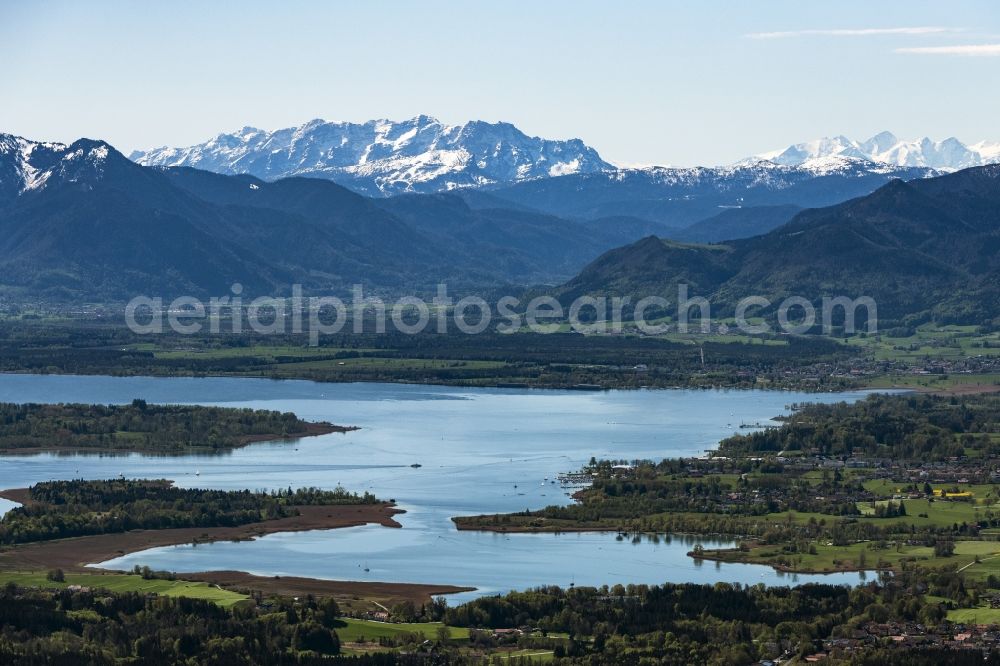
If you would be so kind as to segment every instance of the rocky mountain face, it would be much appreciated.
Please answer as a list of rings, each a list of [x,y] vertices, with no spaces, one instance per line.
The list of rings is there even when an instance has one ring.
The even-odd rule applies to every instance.
[[[299,176],[326,177],[367,196],[438,192],[471,187],[481,188],[578,173],[594,173],[614,168],[579,139],[559,141],[527,136],[511,124],[474,121],[459,125],[446,125],[427,115],[403,121],[375,120],[362,123],[311,121],[297,127],[268,131],[247,127],[232,133],[223,133],[204,143],[184,148],[161,148],[133,153],[130,158],[145,166],[188,166],[229,175],[248,174],[267,180]]]

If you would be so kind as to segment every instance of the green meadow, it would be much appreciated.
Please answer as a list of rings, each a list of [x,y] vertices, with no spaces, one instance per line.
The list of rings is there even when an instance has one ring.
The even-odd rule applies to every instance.
[[[0,575],[0,586],[11,582],[24,587],[35,587],[43,589],[58,589],[73,585],[122,593],[127,592],[150,593],[166,596],[202,599],[214,602],[227,608],[249,598],[245,595],[223,589],[206,583],[175,580],[145,579],[138,575],[120,574],[82,574],[66,573],[64,582],[48,581],[46,572],[10,572],[2,571]]]

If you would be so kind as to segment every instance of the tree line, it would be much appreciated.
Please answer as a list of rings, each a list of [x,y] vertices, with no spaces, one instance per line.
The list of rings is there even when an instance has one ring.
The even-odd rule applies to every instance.
[[[293,414],[274,411],[193,406],[151,405],[142,400],[136,400],[128,405],[29,404],[0,403],[0,450],[61,449],[123,450],[165,453],[179,453],[193,449],[224,450],[247,443],[251,439],[267,436],[276,438],[305,433],[310,425]]]
[[[969,449],[987,457],[1000,455],[1000,442],[989,435],[997,432],[1000,396],[990,394],[958,397],[923,395],[890,396],[874,394],[856,403],[813,404],[797,408],[781,427],[729,438],[720,442],[720,453],[727,455],[747,455],[756,453],[801,452],[830,457],[847,457],[855,455],[896,460],[941,461],[964,455]]]
[[[136,529],[158,529],[204,527],[231,527],[298,515],[297,507],[305,505],[338,505],[371,504],[379,501],[369,493],[358,495],[339,488],[331,491],[315,488],[291,489],[268,492],[244,490],[233,491],[179,488],[164,480],[140,480],[112,479],[101,481],[56,481],[40,483],[29,489],[29,502],[7,512],[0,520],[0,544],[13,544],[81,536],[125,532]]]

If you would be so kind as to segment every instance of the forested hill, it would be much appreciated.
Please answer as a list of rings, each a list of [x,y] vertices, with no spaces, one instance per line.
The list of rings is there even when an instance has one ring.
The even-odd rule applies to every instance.
[[[372,290],[402,294],[432,290],[440,281],[458,287],[484,289],[509,284],[555,283],[565,280],[601,252],[639,237],[634,226],[581,222],[503,204],[507,210],[474,209],[454,194],[441,194],[372,200],[324,179],[297,177],[269,182],[245,175],[224,176],[185,167],[146,167],[133,163],[106,142],[82,139],[68,146],[48,146],[0,134],[0,296],[20,302],[39,300],[50,302],[124,302],[140,294],[168,297],[221,295],[240,282],[246,295],[290,295],[292,284],[301,284],[307,292],[347,294],[355,283]],[[645,233],[658,225],[641,223]]]
[[[244,296],[290,295],[292,285],[301,284],[307,292],[347,294],[354,283],[384,294],[433,293],[437,283],[446,282],[456,291],[562,284],[603,252],[650,234],[670,235],[705,219],[707,224],[677,238],[708,240],[748,236],[786,222],[793,209],[829,205],[871,192],[893,178],[923,178],[936,172],[922,167],[896,167],[848,159],[832,170],[778,165],[763,161],[733,167],[604,171],[599,161],[572,174],[540,177],[555,165],[546,156],[543,172],[513,170],[528,181],[497,190],[470,189],[462,178],[437,193],[417,194],[394,177],[381,188],[359,188],[378,197],[370,198],[318,176],[312,169],[251,169],[233,164],[216,174],[185,166],[144,166],[134,163],[104,141],[81,139],[69,145],[39,142],[0,133],[0,297],[19,302],[123,302],[141,294],[167,297],[224,295],[235,282],[244,286]],[[222,166],[189,159],[147,159],[147,163]],[[260,157],[268,164],[276,157],[270,149]],[[519,161],[528,154],[515,150]]]
[[[891,182],[873,193],[832,207],[802,211],[786,225],[764,235],[717,245],[687,245],[650,237],[604,254],[554,293],[565,301],[587,293],[637,297],[656,295],[675,298],[678,284],[689,284],[692,294],[709,298],[716,310],[730,314],[738,300],[754,294],[770,299],[774,308],[786,296],[798,295],[818,304],[823,296],[874,297],[880,320],[903,320],[979,324],[994,321],[1000,313],[1000,166],[992,164],[930,179]]]

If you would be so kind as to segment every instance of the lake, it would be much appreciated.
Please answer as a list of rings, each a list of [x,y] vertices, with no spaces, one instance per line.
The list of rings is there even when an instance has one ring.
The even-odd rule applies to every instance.
[[[559,473],[577,469],[591,458],[634,459],[701,455],[744,423],[765,423],[794,403],[861,399],[866,393],[814,394],[779,391],[713,390],[568,391],[464,388],[390,384],[337,384],[240,378],[166,378],[34,375],[0,375],[0,402],[127,403],[138,397],[150,402],[260,408],[294,412],[302,418],[361,427],[358,431],[286,442],[257,444],[224,454],[162,457],[133,454],[46,454],[0,457],[0,488],[21,487],[48,479],[127,477],[168,478],[185,487],[273,489],[294,486],[344,487],[395,500],[408,512],[399,517],[403,530],[375,526],[268,536],[252,542],[166,547],[133,554],[101,565],[128,569],[137,564],[179,572],[229,568],[264,575],[295,575],[334,579],[449,584],[477,587],[477,592],[452,597],[453,603],[478,595],[542,585],[734,581],[746,583],[787,584],[814,581],[857,584],[863,577],[855,573],[815,576],[782,574],[758,565],[698,563],[685,555],[697,541],[680,537],[618,541],[614,534],[510,535],[456,531],[450,518],[455,515],[517,511],[570,502],[567,493],[549,481]]]

